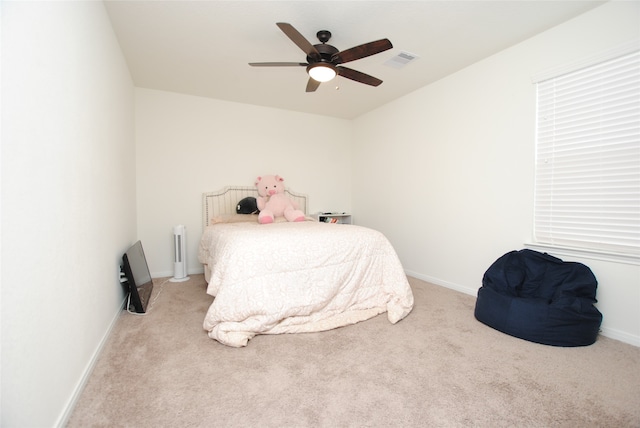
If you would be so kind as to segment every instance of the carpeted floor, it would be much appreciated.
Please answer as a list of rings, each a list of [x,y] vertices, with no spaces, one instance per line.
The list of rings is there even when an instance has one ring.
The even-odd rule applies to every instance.
[[[384,314],[362,323],[322,333],[254,337],[245,348],[229,348],[210,339],[202,328],[203,317],[213,298],[206,295],[203,275],[195,275],[187,282],[157,284],[154,293],[162,290],[146,317],[123,312],[70,419],[68,427],[477,427],[640,427],[640,348],[603,337],[589,347],[561,348],[535,344],[505,335],[474,320],[475,297],[409,278],[416,301],[414,311],[400,323],[391,326]]]

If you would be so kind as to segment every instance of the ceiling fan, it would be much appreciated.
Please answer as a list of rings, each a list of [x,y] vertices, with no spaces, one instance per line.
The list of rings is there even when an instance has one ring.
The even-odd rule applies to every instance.
[[[331,37],[331,32],[324,30],[317,32],[317,37],[321,43],[313,45],[289,23],[277,23],[276,25],[307,55],[306,62],[271,62],[249,63],[250,66],[269,67],[292,66],[305,66],[310,77],[307,84],[306,92],[314,92],[322,82],[328,82],[338,75],[357,82],[373,86],[381,85],[382,80],[358,71],[339,65],[385,51],[393,47],[389,39],[383,39],[367,43],[342,51],[327,43]]]

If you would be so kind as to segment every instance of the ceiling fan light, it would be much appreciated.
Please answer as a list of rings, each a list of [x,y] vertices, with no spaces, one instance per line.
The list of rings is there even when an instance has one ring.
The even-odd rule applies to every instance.
[[[320,63],[321,64],[313,64],[308,67],[307,71],[310,77],[315,80],[319,82],[327,82],[331,80],[336,77],[337,73],[335,68],[333,65]]]

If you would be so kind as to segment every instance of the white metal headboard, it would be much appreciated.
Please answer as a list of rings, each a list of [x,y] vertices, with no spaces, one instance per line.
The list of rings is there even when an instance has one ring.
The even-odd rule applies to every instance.
[[[237,203],[246,197],[258,197],[258,192],[256,187],[250,186],[227,186],[220,190],[212,192],[203,193],[203,230],[208,226],[211,218],[217,216],[222,215],[235,214]],[[308,196],[305,194],[301,194],[285,188],[285,194],[295,201],[303,212],[308,216]]]

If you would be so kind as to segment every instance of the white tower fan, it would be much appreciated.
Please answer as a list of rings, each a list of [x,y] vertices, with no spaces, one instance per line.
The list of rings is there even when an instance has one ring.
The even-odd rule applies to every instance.
[[[174,240],[174,277],[169,281],[174,282],[181,282],[189,280],[187,273],[186,246],[186,227],[183,225],[178,225],[173,228]]]

